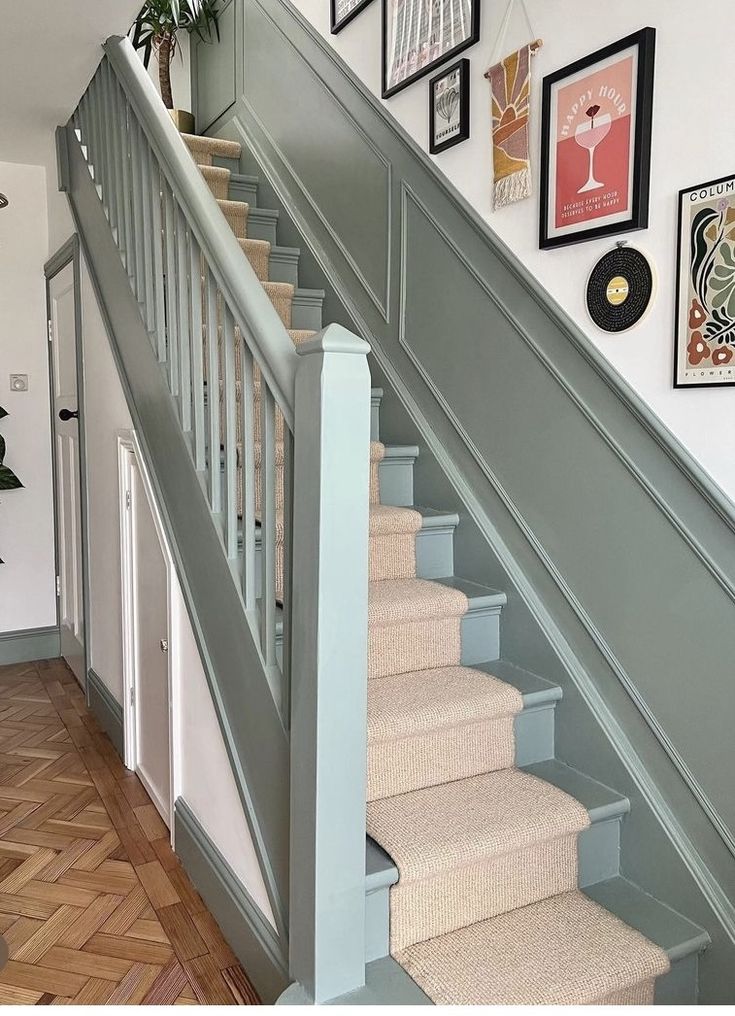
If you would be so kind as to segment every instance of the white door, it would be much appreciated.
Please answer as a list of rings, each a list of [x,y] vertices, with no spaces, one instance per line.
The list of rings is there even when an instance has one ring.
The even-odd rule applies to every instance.
[[[130,496],[133,600],[134,658],[135,768],[166,824],[170,825],[171,800],[170,785],[170,728],[169,705],[168,643],[169,631],[167,565],[136,457],[131,457],[129,474]]]
[[[75,289],[74,284],[74,263],[70,262],[49,280],[49,316],[52,340],[54,441],[55,445],[59,576],[59,609],[61,653],[83,687],[85,683],[85,646],[82,550],[80,440],[78,408]]]

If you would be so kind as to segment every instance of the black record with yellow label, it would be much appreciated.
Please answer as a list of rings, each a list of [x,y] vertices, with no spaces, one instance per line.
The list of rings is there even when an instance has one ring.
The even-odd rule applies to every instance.
[[[619,244],[612,250],[603,255],[593,268],[588,279],[586,291],[586,303],[588,312],[593,322],[600,328],[609,332],[619,332],[629,329],[639,322],[649,308],[654,293],[655,281],[653,269],[647,257],[638,249]]]

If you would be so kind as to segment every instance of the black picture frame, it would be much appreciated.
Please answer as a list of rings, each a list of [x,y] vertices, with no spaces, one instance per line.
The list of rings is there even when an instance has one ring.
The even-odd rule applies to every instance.
[[[700,370],[700,374],[712,376],[715,370],[727,371],[726,376],[732,376],[732,380],[711,380],[681,381],[680,376],[680,361],[682,341],[682,316],[688,313],[681,301],[682,275],[682,251],[686,249],[688,258],[686,270],[688,276],[691,268],[691,236],[683,237],[683,213],[686,196],[694,194],[713,203],[726,194],[735,195],[735,173],[706,182],[681,189],[678,195],[677,231],[676,238],[677,247],[676,268],[674,334],[673,381],[673,389],[710,388],[727,388],[735,386],[735,356],[726,367],[713,363],[711,353],[707,358],[708,362],[700,361],[703,365]],[[714,188],[715,193],[705,198],[704,194]],[[691,364],[696,373],[699,362]],[[735,343],[729,343],[727,347],[734,347]],[[699,326],[692,326],[689,331]]]
[[[544,77],[542,97],[541,165],[539,243],[540,249],[550,249],[648,227],[651,142],[656,30],[651,27],[646,27]],[[635,124],[630,218],[553,236],[549,235],[549,223],[552,90],[558,83],[585,70],[592,70],[595,65],[631,47],[638,47],[637,72],[635,86],[636,119]]]
[[[359,14],[374,1],[372,0],[360,0],[341,21],[337,22],[337,0],[330,0],[330,30],[331,34],[337,34],[344,28]]]
[[[396,94],[402,90],[478,42],[480,34],[480,0],[471,0],[470,35],[464,40],[451,49],[444,52],[408,77],[389,88],[388,83],[388,58],[387,51],[389,6],[393,0],[382,0],[382,28],[381,32],[382,46],[381,72],[382,92],[382,97],[387,98]]]
[[[469,138],[470,134],[470,113],[469,58],[462,58],[446,68],[430,79],[429,84],[429,150],[431,154],[438,154]],[[435,140],[436,136],[436,104],[435,93],[437,84],[455,72],[459,72],[459,131],[444,141],[437,144]]]

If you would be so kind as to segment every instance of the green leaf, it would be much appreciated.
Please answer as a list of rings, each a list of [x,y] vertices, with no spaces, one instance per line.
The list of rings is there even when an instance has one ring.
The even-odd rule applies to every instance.
[[[11,469],[4,465],[0,465],[0,491],[16,489],[23,487],[23,485]]]
[[[8,415],[7,411],[1,406],[0,407],[0,420]]]

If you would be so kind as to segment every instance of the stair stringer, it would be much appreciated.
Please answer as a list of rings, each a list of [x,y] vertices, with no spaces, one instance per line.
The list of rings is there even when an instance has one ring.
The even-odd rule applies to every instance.
[[[252,631],[255,621],[245,611],[200,479],[195,470],[161,365],[157,362],[137,303],[71,122],[58,130],[62,186],[66,191],[125,396],[157,502],[229,760],[286,955],[289,854],[289,754],[287,738]]]
[[[373,381],[397,397],[386,400],[381,410],[382,440],[418,443],[422,448],[416,471],[416,503],[433,504],[458,513],[463,518],[455,543],[456,573],[510,592],[503,622],[503,656],[564,688],[564,709],[557,713],[557,757],[628,796],[635,806],[623,826],[621,872],[645,890],[708,930],[713,943],[699,961],[704,1002],[729,998],[735,947],[735,905],[724,888],[732,876],[732,856],[716,830],[701,823],[702,807],[651,729],[612,667],[599,633],[586,628],[565,595],[559,596],[559,577],[532,530],[525,525],[499,483],[489,483],[469,437],[455,421],[436,411],[435,393],[417,397],[427,379],[397,368],[393,356],[354,297],[355,277],[345,275],[342,249],[328,242],[333,232],[313,229],[313,203],[302,179],[274,147],[262,124],[249,115],[243,99],[211,127],[213,134],[242,142],[244,171],[259,176],[259,203],[280,209],[279,240],[301,248],[301,284],[325,289],[329,317],[364,335],[372,346],[371,369]]]

